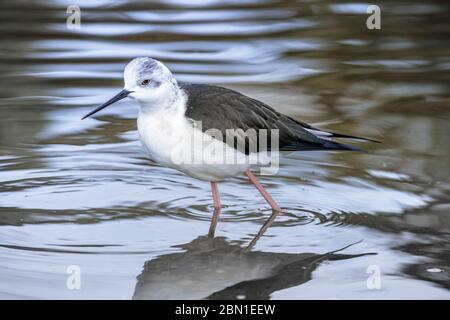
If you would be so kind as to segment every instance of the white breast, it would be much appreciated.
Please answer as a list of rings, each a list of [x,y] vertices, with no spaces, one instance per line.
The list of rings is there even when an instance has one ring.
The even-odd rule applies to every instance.
[[[162,165],[176,169],[192,177],[209,181],[217,181],[226,178],[239,175],[243,173],[250,167],[249,160],[247,156],[222,142],[208,135],[203,133],[198,129],[184,116],[184,112],[180,113],[169,113],[166,111],[146,113],[141,111],[138,118],[138,129],[141,141],[145,149],[150,156],[152,160]]]

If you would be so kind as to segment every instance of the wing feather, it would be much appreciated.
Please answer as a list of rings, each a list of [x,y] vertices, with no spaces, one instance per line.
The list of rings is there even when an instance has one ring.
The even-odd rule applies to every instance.
[[[244,95],[233,90],[217,86],[202,84],[180,84],[188,96],[186,116],[191,119],[202,122],[202,132],[213,128],[222,131],[223,142],[231,144],[226,139],[226,129],[241,129],[245,132],[249,129],[259,130],[264,129],[268,130],[267,146],[267,150],[271,149],[270,129],[277,129],[279,136],[279,151],[344,150],[362,150],[358,148],[324,139],[312,132],[316,131],[326,132],[282,114],[266,104],[262,102]],[[343,137],[359,139],[365,139],[356,137],[336,134],[327,131],[330,137]],[[248,145],[249,141],[255,142],[253,137],[245,140],[246,151],[247,155],[249,151]],[[262,151],[260,147],[258,142],[258,151]],[[232,144],[236,145],[236,140]]]

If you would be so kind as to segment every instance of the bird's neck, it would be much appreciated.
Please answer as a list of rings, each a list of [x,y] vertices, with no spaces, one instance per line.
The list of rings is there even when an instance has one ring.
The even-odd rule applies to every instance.
[[[186,109],[187,100],[187,96],[185,92],[175,84],[168,94],[161,99],[157,101],[149,102],[144,101],[140,101],[140,114],[147,116],[159,116],[163,115],[166,117],[184,117]]]

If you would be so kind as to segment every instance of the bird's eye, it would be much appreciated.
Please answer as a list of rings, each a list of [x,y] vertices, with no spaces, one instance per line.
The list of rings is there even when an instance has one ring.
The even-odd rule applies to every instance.
[[[141,82],[141,86],[147,86],[150,82],[150,80],[148,79],[146,79]]]

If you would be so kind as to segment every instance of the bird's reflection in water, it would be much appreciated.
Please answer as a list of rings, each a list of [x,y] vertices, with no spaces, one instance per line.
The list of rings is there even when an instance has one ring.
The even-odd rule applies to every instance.
[[[273,222],[278,213],[274,213],[247,247],[229,243],[225,238],[221,237],[202,236],[189,243],[178,246],[186,251],[161,256],[145,263],[143,271],[138,277],[133,299],[269,299],[271,294],[275,291],[299,285],[310,280],[313,270],[322,262],[326,260],[340,260],[353,258],[369,254],[369,253],[353,255],[337,254],[348,247],[324,254],[306,253],[293,254],[287,253],[255,252],[249,250]]]

